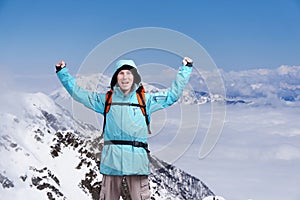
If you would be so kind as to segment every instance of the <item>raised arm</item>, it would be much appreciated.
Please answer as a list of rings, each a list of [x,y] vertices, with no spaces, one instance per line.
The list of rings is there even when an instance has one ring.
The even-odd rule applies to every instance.
[[[57,75],[60,81],[72,98],[87,107],[99,113],[103,114],[104,110],[105,94],[101,94],[94,92],[88,91],[82,88],[77,85],[76,80],[73,76],[71,76],[66,67],[66,63],[63,61],[59,61],[55,66]]]
[[[173,82],[171,86],[167,91],[154,93],[153,94],[149,94],[149,103],[148,105],[150,109],[150,114],[158,110],[162,109],[171,105],[175,103],[180,97],[183,91],[189,80],[190,75],[192,71],[193,61],[193,60],[188,57],[184,57],[182,61],[182,65],[179,69],[176,78]]]

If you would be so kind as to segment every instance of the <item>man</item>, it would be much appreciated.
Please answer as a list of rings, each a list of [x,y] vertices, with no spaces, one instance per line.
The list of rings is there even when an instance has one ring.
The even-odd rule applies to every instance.
[[[179,69],[177,76],[171,87],[166,91],[154,93],[145,93],[145,98],[141,98],[145,106],[141,106],[138,93],[141,83],[141,78],[139,74],[135,63],[131,60],[121,60],[116,63],[115,70],[110,83],[111,89],[111,103],[107,103],[108,94],[100,94],[96,92],[87,91],[76,84],[76,79],[69,74],[64,61],[61,61],[56,64],[56,71],[59,79],[70,95],[77,101],[96,112],[104,115],[104,124],[103,128],[104,140],[104,146],[102,152],[100,168],[100,172],[103,176],[100,196],[100,200],[119,200],[122,190],[122,184],[125,182],[128,188],[131,199],[135,200],[142,199],[150,200],[150,192],[148,176],[150,174],[147,144],[147,138],[149,131],[149,124],[151,113],[167,107],[175,103],[181,95],[183,90],[188,82],[192,69],[193,60],[185,56],[182,61],[182,65]],[[146,113],[143,114],[142,109],[136,107],[145,107]],[[109,110],[106,109],[109,104]]]

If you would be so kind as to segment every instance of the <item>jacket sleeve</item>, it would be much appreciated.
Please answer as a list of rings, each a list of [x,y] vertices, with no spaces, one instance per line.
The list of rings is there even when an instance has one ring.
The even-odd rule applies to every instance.
[[[180,97],[183,91],[189,80],[191,72],[192,72],[192,67],[182,66],[179,70],[177,74],[176,78],[173,82],[170,88],[169,88],[165,91],[161,92],[153,93],[149,95],[149,105],[148,103],[149,108],[149,112],[150,114],[156,111],[167,107],[170,106],[176,102]]]
[[[61,70],[57,72],[57,75],[60,81],[72,98],[78,102],[81,103],[88,108],[93,110],[99,113],[103,114],[104,110],[105,96],[105,94],[101,94],[94,92],[88,91],[78,86],[74,77],[70,75],[67,68],[62,68]]]

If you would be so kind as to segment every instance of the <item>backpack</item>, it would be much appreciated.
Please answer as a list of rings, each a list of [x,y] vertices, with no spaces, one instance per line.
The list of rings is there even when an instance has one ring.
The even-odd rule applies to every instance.
[[[143,86],[144,85],[140,85],[138,89],[136,91],[136,95],[138,100],[138,104],[134,103],[122,102],[112,102],[112,98],[113,90],[111,89],[106,93],[106,97],[104,111],[103,131],[103,134],[106,124],[106,116],[110,109],[111,105],[123,105],[140,107],[141,110],[145,118],[145,121],[147,125],[149,135],[150,133],[151,135],[150,124],[149,115],[147,114],[146,107],[145,90]]]

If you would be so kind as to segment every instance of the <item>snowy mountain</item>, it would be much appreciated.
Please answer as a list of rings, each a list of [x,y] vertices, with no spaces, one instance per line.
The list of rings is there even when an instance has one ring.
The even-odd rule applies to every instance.
[[[300,66],[288,66],[284,65],[274,69],[257,69],[241,71],[234,71],[226,72],[219,69],[219,73],[222,78],[226,92],[226,96],[210,93],[206,86],[207,84],[204,79],[199,73],[194,71],[191,76],[190,82],[193,88],[193,91],[186,91],[184,97],[183,95],[184,102],[204,103],[216,101],[219,102],[224,102],[227,104],[247,104],[256,106],[263,105],[279,105],[277,104],[292,106],[299,106],[300,96]],[[216,78],[214,73],[204,72],[203,73],[208,80],[213,80]]]
[[[100,131],[91,125],[79,121],[73,118],[68,111],[56,103],[49,97],[43,93],[31,94],[12,93],[3,96],[1,103],[6,102],[7,109],[3,108],[0,114],[0,154],[1,158],[0,169],[0,199],[27,199],[34,200],[47,199],[51,200],[56,199],[72,199],[70,200],[98,199],[101,186],[101,181],[102,177],[99,171],[100,154],[103,141],[100,136]],[[150,185],[152,193],[152,199],[203,199],[204,197],[214,195],[212,191],[202,182],[198,179],[173,166],[151,156],[151,168]]]
[[[225,82],[226,93],[228,98],[235,98],[248,99],[252,101],[256,104],[270,104],[275,105],[279,104],[290,105],[294,105],[299,106],[300,96],[300,66],[287,66],[283,65],[275,69],[259,69],[236,72],[223,73],[224,78]]]
[[[279,105],[277,104],[292,106],[300,106],[300,66],[287,66],[283,65],[275,69],[258,69],[234,72],[235,71],[227,72],[220,70],[219,72],[223,80],[226,91],[225,96],[220,94],[214,94],[207,89],[207,84],[199,72],[195,69],[191,75],[190,82],[192,86],[192,89],[186,89],[183,94],[179,102],[190,104],[202,104],[210,102],[223,102],[227,104],[245,104],[257,106],[262,105]],[[110,78],[102,74],[98,74],[94,75],[77,76],[78,83],[82,85],[84,88],[96,91],[103,92],[107,91],[109,84]],[[51,95],[56,101],[63,104],[64,101],[69,101],[70,97],[63,88],[59,88],[58,90],[54,91]],[[144,83],[145,87],[148,92],[153,92],[163,90],[155,86]],[[216,75],[206,72],[205,75],[208,80],[210,76]],[[212,77],[211,80],[215,80]]]

